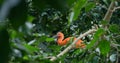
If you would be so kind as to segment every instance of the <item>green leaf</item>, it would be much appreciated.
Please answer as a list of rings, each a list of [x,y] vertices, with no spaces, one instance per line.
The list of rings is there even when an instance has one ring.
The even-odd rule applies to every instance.
[[[54,38],[46,38],[46,41],[49,42],[54,41]]]
[[[88,49],[91,48],[93,45],[94,47],[94,45],[98,40],[101,35],[105,32],[104,29],[100,29],[102,28],[98,29],[94,35],[93,40],[90,41],[90,45],[89,43],[87,47]]]
[[[95,3],[91,2],[89,3],[87,3],[85,7],[85,11],[87,12],[90,11],[94,6],[95,8]]]
[[[69,16],[69,19],[68,20],[69,24],[73,21],[77,19],[80,14],[81,9],[84,7],[87,2],[87,0],[77,0],[75,4],[72,9],[72,11]]]
[[[79,49],[77,50],[72,54],[79,54],[83,52],[82,49]]]
[[[10,38],[14,39],[18,34],[17,33],[15,30],[10,29],[9,31],[10,35]]]
[[[10,39],[14,39],[20,37],[18,38],[23,38],[21,37],[25,36],[22,31],[22,33],[20,32],[15,31],[17,30],[12,29],[8,29],[9,35],[10,35]]]
[[[28,52],[32,53],[39,50],[39,49],[34,47],[27,44],[24,44],[25,49],[26,48]]]
[[[115,24],[111,24],[113,25],[110,25],[109,30],[113,33],[119,33],[120,31],[119,30],[119,26]]]
[[[34,17],[29,15],[27,19],[30,23],[31,22],[36,18]]]
[[[109,42],[106,40],[102,40],[99,42],[99,46],[101,54],[106,55],[110,50],[110,42]]]
[[[41,36],[39,39],[40,42],[42,42],[46,41],[47,36]]]
[[[82,8],[84,7],[87,2],[87,0],[78,0],[74,6],[73,9],[74,14],[73,19],[74,20],[76,20],[78,17]]]
[[[25,56],[23,56],[24,61],[25,60],[29,60],[29,58],[26,54]]]
[[[101,28],[99,28],[96,32],[94,36],[94,38],[99,37],[105,32],[105,30]]]
[[[94,39],[90,41],[90,45],[89,43],[87,47],[88,49],[91,48],[93,45],[94,47],[94,45],[99,38],[99,37],[95,38],[92,38]]]

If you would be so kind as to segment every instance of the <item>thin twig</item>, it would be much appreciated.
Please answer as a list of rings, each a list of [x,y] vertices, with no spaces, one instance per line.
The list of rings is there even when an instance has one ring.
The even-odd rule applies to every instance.
[[[87,36],[87,35],[96,31],[96,29],[93,29],[89,30],[83,34],[78,37],[75,41],[74,40],[72,44],[71,44],[65,49],[55,57],[55,56],[50,59],[50,61],[54,61],[58,58],[66,53],[71,49],[72,49],[72,48],[78,40],[82,38],[83,37]]]
[[[116,10],[120,9],[120,5],[119,7],[115,7],[113,10],[113,12]]]

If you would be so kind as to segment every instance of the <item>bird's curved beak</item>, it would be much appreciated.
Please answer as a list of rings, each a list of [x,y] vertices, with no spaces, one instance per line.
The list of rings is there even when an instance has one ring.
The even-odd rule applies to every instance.
[[[53,38],[57,38],[57,35],[54,35]]]

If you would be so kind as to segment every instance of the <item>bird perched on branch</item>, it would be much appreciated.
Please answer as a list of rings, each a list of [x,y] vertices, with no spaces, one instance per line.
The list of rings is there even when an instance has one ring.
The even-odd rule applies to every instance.
[[[71,37],[65,38],[64,40],[64,34],[62,32],[58,32],[57,35],[57,41],[58,45],[62,45],[61,46],[68,44],[68,42],[70,42]],[[78,40],[75,44],[75,48],[84,48],[85,47],[85,43],[84,45],[82,40]],[[75,40],[76,40],[75,36],[74,39]]]

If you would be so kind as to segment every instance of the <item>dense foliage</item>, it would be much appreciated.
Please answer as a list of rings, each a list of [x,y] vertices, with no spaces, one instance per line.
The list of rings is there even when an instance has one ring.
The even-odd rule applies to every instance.
[[[0,0],[0,63],[51,63],[116,63],[120,62],[120,47],[119,43],[120,39],[120,20],[119,15],[120,13],[119,8],[120,4],[119,0],[118,1],[113,0],[114,2],[115,1],[115,8],[119,7],[117,8],[119,9],[111,10],[113,13],[111,19],[108,21],[103,20],[112,0],[11,0]],[[82,39],[86,45],[86,49],[72,49],[65,54],[61,57],[57,58],[57,60],[53,61],[54,62],[50,61],[51,56],[55,56],[64,50],[64,49],[71,44],[69,44],[65,46],[60,46],[56,43],[56,39],[53,37],[57,34],[56,33],[60,31],[64,33],[66,37],[73,36],[77,37],[90,29],[95,28],[96,28],[97,25],[97,31],[82,38]],[[105,29],[104,26],[108,26]]]

